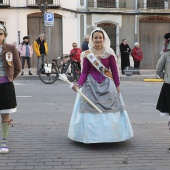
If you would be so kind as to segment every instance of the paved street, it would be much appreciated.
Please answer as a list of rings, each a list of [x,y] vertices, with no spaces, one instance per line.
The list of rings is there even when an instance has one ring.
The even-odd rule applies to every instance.
[[[68,85],[58,80],[58,81],[51,85],[47,85],[37,80],[16,80],[15,85],[18,104],[18,112],[12,115],[14,122],[14,127],[10,129],[9,138],[10,153],[7,155],[0,155],[0,170],[12,169],[19,170],[33,169],[38,170],[86,170],[163,170],[170,170],[170,153],[168,153],[168,149],[170,146],[170,136],[167,124],[168,119],[159,117],[159,112],[155,109],[162,83],[156,83],[137,81],[121,81],[122,94],[128,111],[134,132],[134,137],[127,141],[118,143],[102,144],[98,144],[96,149],[92,148],[91,145],[87,145],[71,141],[67,138],[68,126],[76,95],[76,93],[70,90]]]

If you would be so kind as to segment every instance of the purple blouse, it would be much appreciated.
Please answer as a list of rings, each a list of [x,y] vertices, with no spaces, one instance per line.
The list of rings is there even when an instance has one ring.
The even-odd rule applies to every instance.
[[[4,77],[0,77],[0,84],[6,83],[10,81],[8,80],[7,76],[2,76]]]
[[[101,74],[89,61],[87,58],[84,58],[83,63],[83,69],[80,77],[78,81],[78,84],[82,86],[83,86],[84,82],[85,82],[88,75],[89,74],[99,83],[101,83],[107,78]],[[112,74],[114,82],[116,86],[116,87],[120,85],[119,77],[116,63],[114,56],[111,55],[110,57],[103,59],[102,57],[100,60],[103,65],[108,69],[110,68],[108,67],[110,67]]]

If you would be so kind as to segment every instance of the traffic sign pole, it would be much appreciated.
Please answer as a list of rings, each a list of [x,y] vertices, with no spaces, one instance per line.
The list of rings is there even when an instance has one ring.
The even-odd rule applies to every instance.
[[[51,38],[51,27],[49,25],[48,30],[48,51],[49,49],[48,56],[49,59],[52,63],[52,50],[51,45],[52,47]]]
[[[52,61],[52,41],[51,30],[51,26],[55,25],[54,24],[54,13],[51,13],[48,12],[44,13],[44,22],[46,27],[48,27],[48,58],[50,61],[51,63]]]

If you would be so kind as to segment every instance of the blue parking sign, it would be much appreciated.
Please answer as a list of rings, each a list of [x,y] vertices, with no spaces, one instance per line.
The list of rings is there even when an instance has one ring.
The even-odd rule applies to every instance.
[[[54,24],[54,13],[49,12],[45,12],[47,13],[44,13],[44,20],[45,26],[53,26]]]

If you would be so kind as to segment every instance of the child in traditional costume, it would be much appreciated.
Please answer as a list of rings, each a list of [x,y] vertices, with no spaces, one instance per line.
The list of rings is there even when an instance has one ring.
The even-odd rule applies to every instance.
[[[129,118],[123,101],[121,97],[120,90],[120,85],[118,71],[116,61],[116,56],[114,52],[110,47],[110,40],[106,33],[103,29],[99,27],[92,31],[90,38],[89,45],[89,50],[82,52],[81,57],[82,57],[81,61],[83,61],[82,66],[82,72],[78,82],[78,84],[74,84],[73,88],[76,92],[76,88],[79,87],[82,92],[103,112],[99,113],[88,103],[78,94],[75,103],[71,119],[69,128],[68,137],[73,140],[85,143],[98,143],[117,142],[124,141],[133,137],[133,133]]]
[[[4,39],[6,38],[7,34],[6,28],[1,23],[0,26],[0,112],[2,119],[2,124],[1,122],[2,130],[2,141],[0,147],[0,153],[4,154],[9,152],[9,149],[7,145],[7,138],[10,124],[12,123],[9,114],[16,112],[16,100],[15,91],[13,83],[13,81],[20,72],[21,70],[21,62],[19,56],[18,51],[14,45],[11,45],[4,43]]]
[[[161,90],[159,98],[157,104],[156,109],[160,111],[161,112],[160,115],[163,116],[169,116],[169,123],[168,121],[169,128],[170,130],[170,33],[168,33],[164,35],[165,40],[164,41],[164,46],[165,46],[162,54],[159,60],[158,61],[156,68],[156,72],[159,77],[163,79],[164,79],[164,83]],[[170,149],[169,147],[169,151],[170,153]]]

